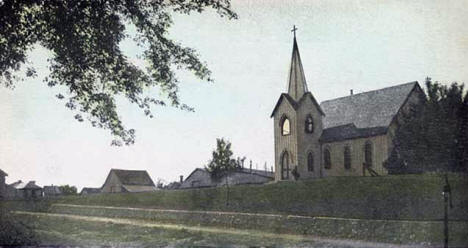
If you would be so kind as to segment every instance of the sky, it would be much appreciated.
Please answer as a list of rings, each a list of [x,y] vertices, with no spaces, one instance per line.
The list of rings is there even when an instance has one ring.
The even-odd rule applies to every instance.
[[[213,10],[189,15],[173,14],[174,23],[170,30],[170,36],[185,46],[195,48],[212,72],[215,83],[204,82],[185,71],[179,71],[181,101],[195,108],[194,114],[168,107],[155,108],[155,119],[147,118],[139,108],[122,99],[118,100],[118,111],[127,127],[136,129],[135,145],[119,147],[110,146],[112,138],[107,130],[94,128],[87,122],[76,122],[73,115],[55,95],[60,92],[60,88],[50,88],[40,79],[47,75],[47,62],[50,52],[38,46],[30,54],[30,60],[37,69],[40,77],[17,83],[15,89],[0,88],[0,168],[9,174],[7,182],[35,180],[40,186],[69,184],[79,187],[101,187],[111,168],[147,170],[155,182],[159,179],[169,182],[178,180],[180,175],[188,176],[195,168],[204,166],[209,160],[218,138],[224,137],[231,142],[235,156],[246,156],[258,169],[274,165],[273,120],[269,118],[279,95],[287,90],[287,73],[291,57],[293,37],[290,30],[296,24],[298,44],[309,90],[319,102],[349,94],[350,89],[357,93],[418,80],[422,86],[426,75],[445,84],[455,81],[468,83],[468,1],[365,1],[233,0],[232,4],[239,17],[238,21],[221,18]],[[137,56],[142,51],[130,40],[124,40],[120,46],[136,65],[145,65]],[[131,34],[135,31],[129,25],[127,33]]]

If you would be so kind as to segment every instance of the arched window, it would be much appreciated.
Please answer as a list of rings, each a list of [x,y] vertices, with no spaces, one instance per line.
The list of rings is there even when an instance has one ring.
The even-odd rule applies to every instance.
[[[345,146],[344,149],[344,168],[346,169],[350,169],[351,167],[351,153],[350,148],[349,146]]]
[[[373,150],[372,143],[369,141],[368,140],[365,144],[364,149],[364,153],[366,166],[371,167],[372,167],[372,162],[373,164],[372,158],[373,154],[372,153],[372,148]]]
[[[283,136],[290,135],[290,122],[288,118],[286,117],[284,117],[281,123],[281,132]]]
[[[289,170],[290,172],[289,165],[289,155],[287,151],[285,151],[282,156],[281,159],[281,178],[284,179],[288,179],[289,177]]]
[[[308,115],[305,121],[305,132],[308,133],[312,133],[314,129],[313,119],[311,115]]]
[[[331,157],[330,150],[329,148],[325,148],[324,153],[324,165],[325,169],[331,169]]]
[[[314,160],[313,153],[311,152],[309,152],[307,158],[307,167],[309,172],[314,171]]]

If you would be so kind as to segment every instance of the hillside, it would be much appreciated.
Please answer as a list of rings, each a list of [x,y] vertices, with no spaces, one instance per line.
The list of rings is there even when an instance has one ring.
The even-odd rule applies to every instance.
[[[264,185],[249,185],[230,187],[228,196],[226,188],[215,188],[180,190],[163,190],[151,193],[123,194],[114,194],[68,197],[57,199],[58,203],[149,208],[200,210],[211,210],[304,215],[372,219],[439,220],[443,218],[443,200],[441,192],[445,180],[439,175],[403,175],[399,176],[367,177],[338,177],[292,182],[283,182]],[[450,220],[468,220],[468,180],[466,176],[456,175],[451,175],[449,179],[452,188],[454,209],[450,209]]]

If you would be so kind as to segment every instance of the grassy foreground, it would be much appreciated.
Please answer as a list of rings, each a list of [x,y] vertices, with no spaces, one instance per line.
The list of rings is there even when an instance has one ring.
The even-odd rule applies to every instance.
[[[231,187],[229,191],[229,204],[227,204],[227,188],[216,188],[164,191],[134,194],[106,194],[87,196],[68,197],[38,201],[19,201],[1,202],[0,206],[15,210],[34,211],[38,216],[19,215],[12,218],[25,224],[26,229],[13,223],[24,233],[23,237],[28,240],[36,240],[43,245],[104,245],[128,247],[163,246],[177,247],[196,246],[221,246],[238,247],[238,245],[271,246],[303,246],[323,247],[310,240],[286,240],[240,234],[213,234],[183,230],[167,230],[163,228],[120,224],[113,222],[96,222],[79,219],[70,219],[70,215],[82,218],[124,219],[128,221],[161,223],[171,225],[199,226],[222,229],[233,228],[240,230],[262,230],[279,235],[294,234],[344,239],[365,240],[369,242],[386,242],[397,244],[440,245],[443,239],[442,234],[443,200],[441,192],[444,181],[440,175],[407,175],[405,176],[365,177],[339,177],[293,182],[284,182],[258,186],[243,186]],[[451,243],[460,246],[468,246],[468,179],[460,175],[451,175],[449,179],[452,187],[454,209],[450,209],[450,223]],[[280,216],[259,216],[255,217],[232,213],[222,214],[152,210],[150,209],[165,209],[223,211],[275,214]],[[315,218],[295,216],[288,215],[314,216]],[[324,247],[349,247],[337,245]],[[56,217],[65,214],[68,218]],[[112,206],[117,208],[102,207],[99,206]]]
[[[344,242],[333,242],[333,240],[324,240],[301,236],[273,235],[240,231],[225,232],[225,229],[218,232],[214,229],[208,231],[195,228],[185,228],[181,226],[162,227],[152,226],[150,222],[135,221],[131,224],[122,224],[109,219],[82,220],[59,216],[25,215],[20,214],[15,217],[29,224],[35,231],[34,242],[24,244],[39,244],[43,246],[76,246],[87,247],[91,246],[106,247],[200,247],[206,248],[211,247],[291,247],[342,248],[351,247],[372,246],[372,243]]]
[[[82,197],[70,197],[59,199],[58,203],[93,205],[172,209],[234,211],[260,213],[271,213],[352,218],[377,219],[438,220],[443,219],[443,199],[441,193],[444,181],[440,175],[403,175],[401,176],[364,177],[338,177],[292,182],[283,182],[264,185],[251,185],[231,187],[229,191],[225,188],[215,188],[167,191],[163,190],[151,193],[125,194],[105,194]],[[451,175],[449,179],[452,188],[454,209],[450,209],[450,220],[468,220],[468,180],[466,176],[458,175]],[[228,193],[229,201],[227,205]]]

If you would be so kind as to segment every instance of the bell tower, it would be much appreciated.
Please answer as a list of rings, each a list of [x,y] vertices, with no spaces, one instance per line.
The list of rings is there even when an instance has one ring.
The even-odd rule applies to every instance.
[[[319,140],[322,132],[322,118],[324,114],[322,110],[312,94],[308,91],[305,75],[300,56],[296,36],[297,29],[294,25],[292,32],[294,33],[292,54],[288,78],[288,93],[282,93],[271,115],[274,119],[275,173],[275,180],[291,180],[318,177],[321,175],[321,156]]]

